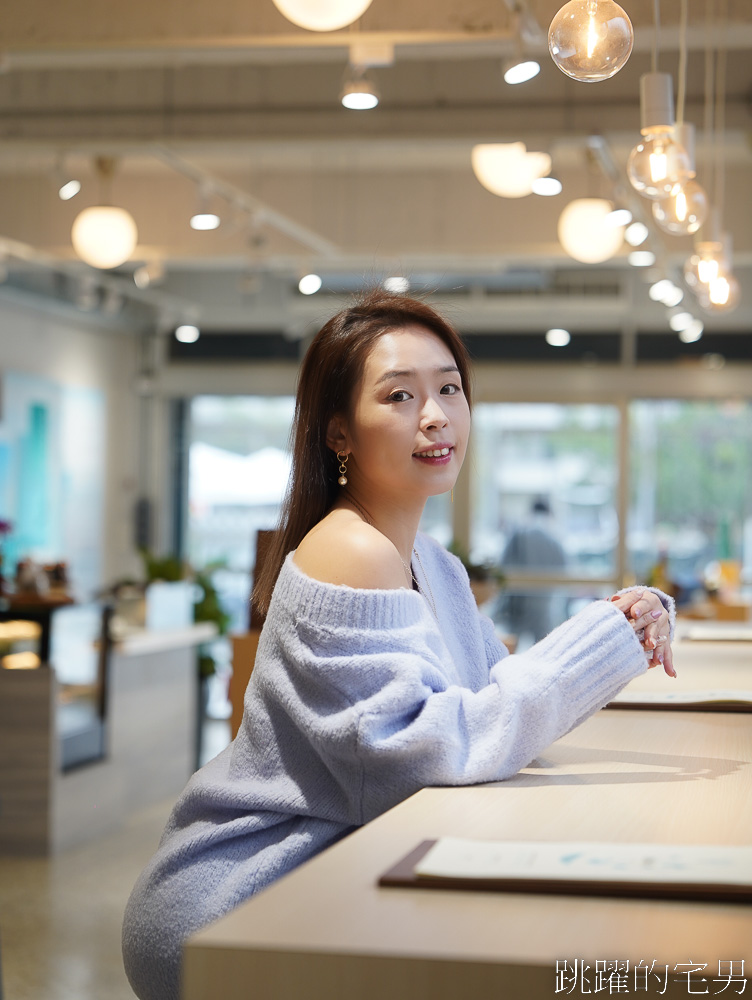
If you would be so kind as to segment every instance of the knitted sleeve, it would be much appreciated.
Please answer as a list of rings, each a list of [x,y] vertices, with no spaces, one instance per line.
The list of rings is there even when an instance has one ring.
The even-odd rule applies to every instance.
[[[375,624],[353,644],[343,630],[327,627],[326,637],[314,622],[298,621],[297,632],[307,651],[305,657],[290,658],[290,700],[286,710],[296,716],[296,729],[305,729],[310,746],[350,799],[351,813],[358,823],[368,821],[424,786],[468,784],[507,778],[529,763],[539,752],[609,700],[630,680],[647,669],[646,658],[625,616],[605,600],[590,605],[529,650],[519,655],[506,655],[490,668],[487,685],[476,691],[450,681],[435,632],[419,621],[380,628]],[[347,736],[351,719],[355,728],[352,740]]]

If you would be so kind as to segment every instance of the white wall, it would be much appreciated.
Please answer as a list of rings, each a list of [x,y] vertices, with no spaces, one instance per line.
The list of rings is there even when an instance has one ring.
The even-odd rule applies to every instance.
[[[106,403],[106,452],[104,487],[105,502],[102,545],[102,583],[109,583],[122,576],[138,573],[140,564],[132,549],[132,510],[139,486],[137,474],[137,400],[131,388],[137,367],[139,345],[137,336],[89,325],[86,319],[63,318],[48,311],[9,298],[4,293],[0,298],[0,370],[36,375],[64,385],[94,388],[103,393]]]

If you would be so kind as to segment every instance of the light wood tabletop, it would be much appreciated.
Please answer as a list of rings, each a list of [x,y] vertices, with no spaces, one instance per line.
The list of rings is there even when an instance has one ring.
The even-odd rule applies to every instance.
[[[630,992],[634,992],[633,969],[638,963],[655,964],[646,995],[685,996],[694,992],[720,993],[719,972],[752,968],[752,907],[734,904],[377,887],[378,877],[423,840],[451,836],[496,840],[554,840],[735,845],[752,844],[752,713],[650,712],[603,710],[546,750],[527,768],[508,781],[472,787],[425,789],[340,842],[190,940],[185,951],[184,1000],[226,999],[365,1000],[446,1000],[467,997],[549,998],[557,995],[556,963],[586,962],[593,977],[597,962],[629,962]],[[726,655],[704,645],[702,656],[677,650],[677,670],[714,670],[714,657]],[[687,962],[704,966],[688,988]],[[668,685],[677,683],[650,671],[649,682]],[[596,991],[584,981],[567,995]],[[728,984],[723,997],[736,996],[740,984]]]

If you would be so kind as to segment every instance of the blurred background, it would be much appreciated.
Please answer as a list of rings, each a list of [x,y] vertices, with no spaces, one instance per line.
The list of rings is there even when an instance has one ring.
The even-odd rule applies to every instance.
[[[608,33],[587,25],[588,0],[568,23],[557,0],[374,0],[320,31],[316,3],[131,4],[125,8],[28,2],[4,13],[0,33],[0,700],[0,853],[51,856],[123,835],[126,823],[171,801],[193,768],[227,744],[237,724],[261,622],[250,615],[249,596],[263,533],[274,529],[289,470],[288,443],[298,365],[314,332],[361,290],[376,286],[428,297],[460,330],[475,361],[474,438],[454,498],[437,496],[426,507],[423,527],[464,559],[482,606],[511,645],[521,650],[588,601],[638,580],[672,591],[686,620],[749,622],[752,592],[752,17],[747,0],[624,0],[631,28],[614,12],[600,70],[589,69]],[[86,963],[75,988],[51,971],[44,995],[85,997]],[[118,970],[104,995],[127,996]],[[565,32],[584,29],[586,59]],[[14,979],[40,989],[37,972]]]

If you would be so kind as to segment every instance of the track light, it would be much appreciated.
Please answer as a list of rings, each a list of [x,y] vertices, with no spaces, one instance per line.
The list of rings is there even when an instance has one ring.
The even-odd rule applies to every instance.
[[[54,173],[55,182],[60,200],[65,201],[70,200],[80,192],[82,186],[80,180],[70,171],[65,169],[64,163],[61,157],[55,166]]]
[[[191,217],[189,221],[190,227],[197,231],[210,231],[218,228],[221,221],[219,215],[211,211],[209,207],[210,190],[204,187],[199,187],[198,196],[198,204],[195,212]]]
[[[539,74],[541,66],[536,60],[526,57],[521,57],[508,60],[504,65],[503,74],[505,82],[510,85],[515,85],[527,82]]]
[[[65,181],[59,186],[58,195],[61,200],[66,201],[70,200],[80,192],[81,188],[81,182],[75,178],[70,178],[69,180]]]
[[[345,108],[352,110],[371,110],[379,104],[379,93],[375,83],[371,80],[366,67],[348,64],[342,88],[340,94],[340,101]]]

